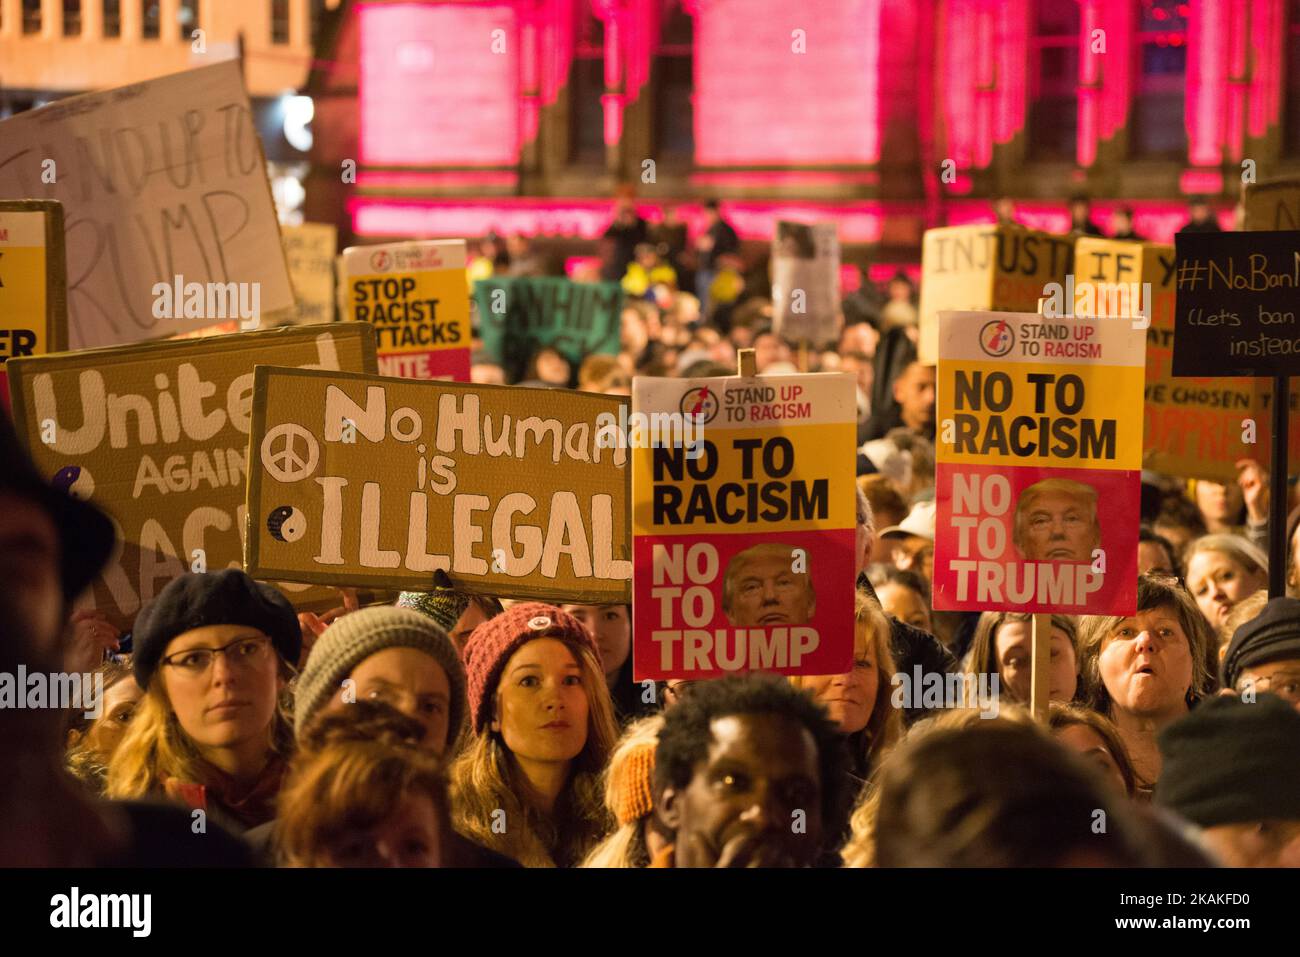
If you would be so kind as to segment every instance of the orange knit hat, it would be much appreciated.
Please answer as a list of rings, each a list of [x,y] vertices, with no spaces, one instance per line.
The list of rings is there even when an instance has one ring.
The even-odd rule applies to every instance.
[[[632,749],[623,760],[611,767],[614,813],[620,826],[640,820],[649,814],[653,808],[652,785],[655,763],[656,741],[648,741]]]

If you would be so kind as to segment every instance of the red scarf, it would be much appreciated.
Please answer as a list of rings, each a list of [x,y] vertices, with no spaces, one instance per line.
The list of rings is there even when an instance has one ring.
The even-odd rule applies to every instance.
[[[201,768],[207,783],[185,782],[175,778],[165,778],[163,782],[165,793],[192,808],[206,811],[214,809],[244,828],[252,828],[273,819],[276,813],[276,801],[287,767],[285,759],[279,755],[273,755],[251,788],[241,788],[230,775],[206,763]]]

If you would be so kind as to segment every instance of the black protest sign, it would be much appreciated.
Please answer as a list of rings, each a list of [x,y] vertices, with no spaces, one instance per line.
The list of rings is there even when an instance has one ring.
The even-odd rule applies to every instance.
[[[622,288],[616,283],[576,283],[560,277],[516,277],[484,280],[475,283],[474,296],[484,350],[493,362],[500,363],[511,380],[523,379],[529,358],[541,347],[552,346],[576,368],[586,355],[593,353],[615,354],[619,351],[623,297]]]
[[[1300,305],[1296,304],[1300,281],[1300,231],[1180,234],[1176,238],[1176,296],[1173,371],[1174,376],[1285,376],[1300,372]]]

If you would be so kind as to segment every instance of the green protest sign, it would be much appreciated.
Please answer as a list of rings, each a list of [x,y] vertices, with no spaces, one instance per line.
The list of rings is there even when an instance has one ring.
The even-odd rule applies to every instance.
[[[623,295],[621,287],[614,283],[576,283],[560,277],[510,277],[485,280],[475,283],[474,294],[484,351],[491,361],[502,365],[509,380],[516,381],[524,377],[529,359],[539,347],[552,346],[575,367],[590,353],[616,354],[619,350]]]

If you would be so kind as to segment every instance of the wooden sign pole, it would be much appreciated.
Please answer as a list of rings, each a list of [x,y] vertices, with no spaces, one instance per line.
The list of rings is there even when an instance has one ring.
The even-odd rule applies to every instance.
[[[755,349],[740,349],[737,355],[737,374],[741,377],[757,377],[755,353]]]
[[[1269,533],[1269,599],[1286,596],[1286,561],[1288,545],[1285,535],[1288,511],[1288,417],[1290,397],[1288,376],[1274,376],[1273,381],[1272,431]]]
[[[1034,614],[1032,622],[1031,655],[1031,692],[1030,709],[1034,718],[1045,723],[1048,718],[1048,710],[1050,689],[1049,674],[1051,623],[1052,616],[1048,614]]]

